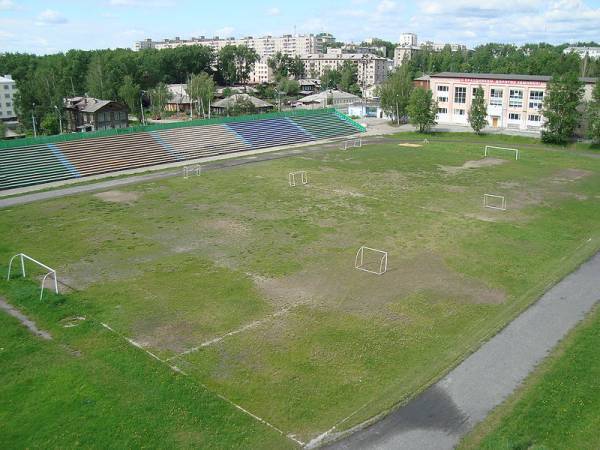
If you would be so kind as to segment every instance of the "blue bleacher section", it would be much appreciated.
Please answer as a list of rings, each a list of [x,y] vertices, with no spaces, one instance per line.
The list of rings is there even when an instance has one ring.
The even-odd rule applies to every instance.
[[[225,125],[232,130],[253,148],[262,148],[290,144],[302,143],[314,140],[311,134],[285,118],[273,119],[256,122],[250,122],[230,123]]]

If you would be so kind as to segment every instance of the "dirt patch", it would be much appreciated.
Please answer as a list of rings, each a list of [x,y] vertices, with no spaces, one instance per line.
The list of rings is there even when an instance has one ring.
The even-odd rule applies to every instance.
[[[153,320],[140,324],[136,327],[139,331],[136,334],[134,340],[140,345],[145,348],[155,348],[172,351],[176,353],[181,353],[197,343],[197,339],[193,338],[195,332],[197,332],[198,324],[182,321],[171,320],[170,322],[156,326]]]
[[[85,317],[81,316],[76,316],[72,317],[68,317],[61,320],[60,322],[64,329],[65,328],[71,328],[76,327],[83,323],[86,319]]]
[[[98,193],[93,196],[104,201],[112,203],[120,203],[131,204],[138,200],[140,196],[140,194],[136,192],[128,192],[116,190],[111,190],[113,191],[109,191]]]
[[[559,171],[553,176],[552,181],[556,183],[561,183],[577,181],[593,174],[593,172],[586,170],[570,168],[566,168],[568,169],[563,169]]]
[[[334,189],[331,191],[342,196],[359,197],[365,197],[365,195],[361,193],[351,191],[343,189]]]
[[[348,265],[335,264],[277,279],[255,278],[256,285],[271,302],[281,307],[307,302],[315,306],[367,315],[387,316],[387,305],[415,293],[425,291],[435,293],[436,298],[445,298],[453,301],[483,304],[498,304],[504,302],[506,296],[503,291],[489,287],[482,281],[467,277],[454,271],[448,267],[440,256],[433,253],[424,253],[411,258],[401,259],[390,257],[388,272],[382,276],[359,271],[353,268],[353,255],[349,255]]]
[[[482,168],[486,167],[490,167],[504,164],[508,162],[507,160],[494,158],[484,158],[479,160],[471,160],[466,162],[461,166],[450,166],[438,165],[438,167],[448,175],[454,175],[468,169]]]
[[[416,148],[424,146],[421,144],[406,143],[402,143],[397,145],[403,147],[407,147]]]
[[[246,236],[248,233],[248,227],[244,224],[242,222],[230,219],[218,219],[208,222],[207,225],[208,227],[216,231],[228,234],[234,236]]]

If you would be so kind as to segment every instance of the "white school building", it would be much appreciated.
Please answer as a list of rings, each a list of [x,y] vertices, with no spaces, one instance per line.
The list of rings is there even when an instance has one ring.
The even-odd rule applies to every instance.
[[[487,121],[490,127],[536,131],[540,130],[543,122],[542,105],[551,76],[533,75],[466,73],[443,72],[415,79],[415,84],[430,88],[438,103],[438,111],[437,120],[439,124],[468,125],[468,114],[475,91],[480,85],[483,89],[488,113]],[[585,87],[584,101],[588,101],[597,78],[580,78]]]

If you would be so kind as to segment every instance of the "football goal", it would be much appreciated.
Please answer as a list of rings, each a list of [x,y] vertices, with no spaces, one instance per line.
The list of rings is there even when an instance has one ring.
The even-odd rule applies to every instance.
[[[202,166],[198,165],[199,166],[187,166],[183,167],[183,175],[184,179],[188,179],[191,176],[200,176],[202,171]]]
[[[352,139],[344,141],[341,147],[341,149],[346,150],[350,148],[361,148],[362,146],[362,139],[358,138],[356,139]]]
[[[485,208],[487,208],[499,210],[506,211],[506,199],[504,196],[488,194],[484,194],[483,199],[483,204]]]
[[[514,152],[515,156],[515,160],[519,160],[519,150],[517,149],[492,146],[487,145],[489,146],[485,146],[484,155],[484,157],[488,157],[490,153],[498,151],[507,152]]]
[[[288,176],[289,186],[293,187],[300,183],[304,185],[308,184],[308,180],[306,171],[298,171],[294,172],[290,172]]]
[[[361,246],[358,251],[355,258],[355,269],[379,275],[386,273],[388,260],[388,252],[364,246]]]
[[[46,280],[49,276],[52,276],[55,294],[59,294],[58,287],[57,276],[55,270],[36,260],[23,253],[19,253],[10,258],[9,262],[7,280],[8,281],[10,280],[13,261],[17,258],[19,258],[21,266],[21,272],[23,277],[26,277],[26,267],[25,262],[26,260],[32,262],[46,271],[47,271],[43,277],[41,283],[40,300],[42,299]]]

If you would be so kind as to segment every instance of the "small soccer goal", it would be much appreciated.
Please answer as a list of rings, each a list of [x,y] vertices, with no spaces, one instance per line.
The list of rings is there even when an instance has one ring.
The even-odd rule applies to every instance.
[[[485,208],[493,209],[497,210],[506,211],[506,197],[499,195],[488,194],[484,194],[483,199],[483,204]]]
[[[308,184],[308,180],[306,171],[298,171],[294,172],[290,172],[288,176],[288,178],[289,186],[294,187],[298,184],[300,184],[304,185]]]
[[[352,139],[344,141],[341,146],[341,149],[346,150],[350,148],[361,148],[362,146],[362,139],[358,138],[356,139]]]
[[[388,252],[364,246],[361,246],[358,251],[355,258],[355,269],[378,275],[386,274],[388,261]]]
[[[188,179],[191,176],[200,176],[202,172],[202,166],[198,165],[196,166],[187,166],[183,167],[183,175],[184,179]]]
[[[490,153],[499,152],[509,152],[514,153],[515,157],[515,161],[519,159],[519,149],[512,148],[508,148],[492,146],[485,146],[484,155],[484,157],[489,157]]]
[[[20,253],[11,257],[9,261],[7,280],[8,282],[10,280],[13,261],[17,258],[19,258],[21,266],[21,272],[23,277],[26,277],[26,269],[25,260],[29,261],[39,266],[48,272],[43,276],[41,283],[40,300],[42,300],[46,279],[50,276],[52,276],[55,294],[59,294],[58,285],[56,271],[42,263],[22,253]]]

